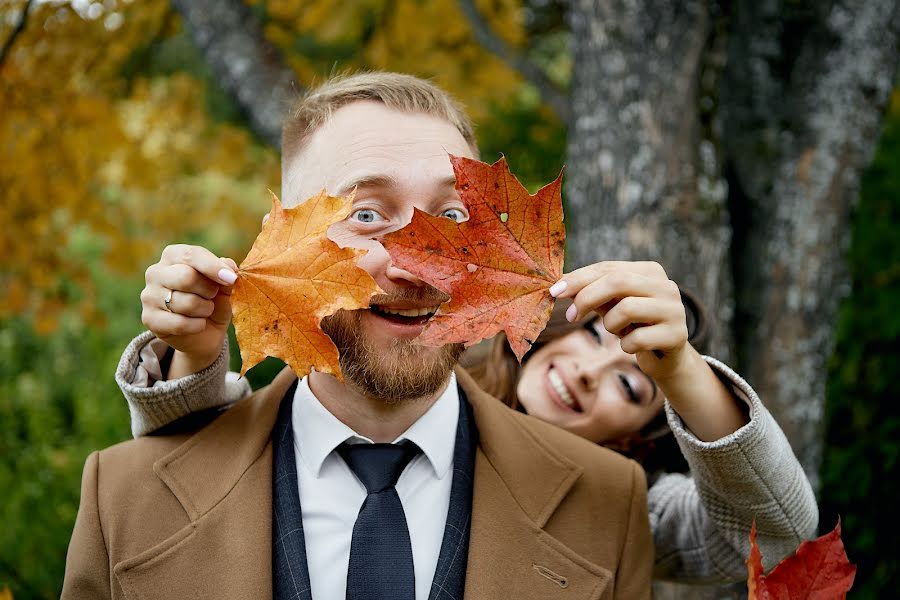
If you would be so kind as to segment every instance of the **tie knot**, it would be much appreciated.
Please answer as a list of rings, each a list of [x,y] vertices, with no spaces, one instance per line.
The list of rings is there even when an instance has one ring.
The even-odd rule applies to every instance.
[[[422,450],[415,444],[407,440],[399,444],[378,443],[374,444],[352,444],[342,443],[337,450],[346,463],[366,488],[368,494],[376,493],[395,486],[402,472],[408,464]]]

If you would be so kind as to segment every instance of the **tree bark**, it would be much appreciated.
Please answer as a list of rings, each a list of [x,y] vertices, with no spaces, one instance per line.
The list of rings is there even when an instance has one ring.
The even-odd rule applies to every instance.
[[[725,199],[727,191],[720,174],[717,143],[702,126],[698,105],[705,53],[711,32],[711,10],[703,1],[663,0],[631,1],[617,0],[579,0],[571,4],[569,18],[573,36],[574,68],[572,84],[573,119],[569,131],[566,194],[570,268],[602,260],[656,260],[662,264],[671,278],[699,294],[716,322],[710,350],[727,361],[730,356],[731,285],[728,254],[730,236]]]
[[[874,152],[885,106],[898,67],[900,6],[892,0],[787,3],[776,0],[747,0],[736,4],[723,103],[726,148],[730,166],[735,239],[736,329],[740,367],[786,432],[815,490],[819,481],[827,360],[831,354],[839,301],[850,291],[844,255],[849,241],[850,214],[858,195],[860,175]]]
[[[238,105],[248,117],[251,129],[260,137],[275,147],[280,149],[282,120],[291,103],[302,91],[295,81],[293,71],[284,63],[280,54],[264,37],[261,26],[250,8],[240,0],[172,0],[173,6],[178,10],[189,29],[193,40],[202,53],[214,76],[223,89],[234,97]]]

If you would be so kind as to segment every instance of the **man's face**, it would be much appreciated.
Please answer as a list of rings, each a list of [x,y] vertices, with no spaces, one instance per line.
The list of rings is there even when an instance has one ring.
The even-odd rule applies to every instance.
[[[368,250],[359,263],[386,293],[372,299],[372,309],[339,313],[323,321],[323,328],[334,340],[341,353],[342,370],[349,381],[371,396],[393,401],[427,396],[439,390],[462,349],[458,346],[436,348],[421,346],[414,342],[430,316],[447,296],[394,265],[381,244],[371,239],[406,226],[415,209],[461,221],[469,216],[455,189],[455,180],[448,154],[472,158],[473,152],[455,126],[433,116],[396,112],[377,102],[359,101],[338,109],[327,123],[314,132],[303,151],[285,165],[283,199],[289,207],[324,190],[333,195],[347,195],[355,189],[353,211],[348,219],[332,228],[331,234],[340,244]]]

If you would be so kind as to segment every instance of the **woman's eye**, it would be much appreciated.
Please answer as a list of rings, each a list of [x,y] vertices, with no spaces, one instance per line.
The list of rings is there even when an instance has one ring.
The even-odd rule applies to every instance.
[[[623,388],[628,398],[632,403],[637,404],[641,403],[640,399],[634,388],[631,384],[626,375],[620,373],[618,377]]]
[[[385,220],[381,214],[372,209],[360,209],[353,212],[350,216],[350,218],[362,223],[372,223]]]
[[[456,222],[460,222],[465,221],[466,217],[465,213],[461,210],[456,208],[451,208],[445,210],[441,212],[439,216],[450,218]]]
[[[585,329],[597,342],[602,344],[602,338],[601,334],[594,321],[589,321],[583,325]]]

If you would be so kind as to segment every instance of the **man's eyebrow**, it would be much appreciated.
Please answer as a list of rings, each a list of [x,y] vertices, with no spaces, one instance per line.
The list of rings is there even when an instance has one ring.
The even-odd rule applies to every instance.
[[[389,175],[369,174],[365,174],[352,178],[345,183],[340,185],[339,189],[339,193],[347,193],[358,187],[389,187],[396,186],[397,181],[394,177]]]
[[[395,187],[399,186],[397,179],[391,175],[379,174],[365,174],[350,179],[347,183],[339,185],[339,193],[347,193],[356,188],[363,188],[367,187],[382,188]],[[456,180],[455,176],[449,176],[439,181],[438,186],[443,188],[446,187],[455,188],[456,184]]]

